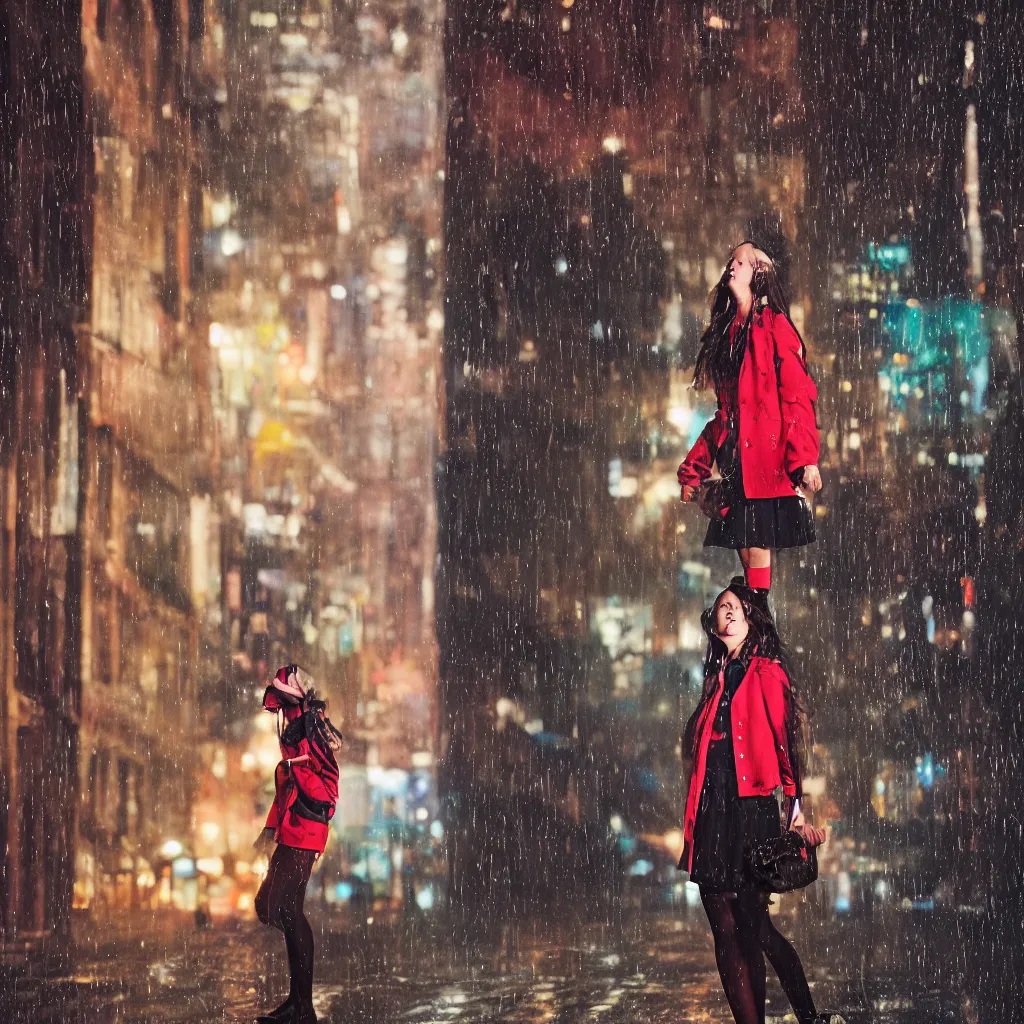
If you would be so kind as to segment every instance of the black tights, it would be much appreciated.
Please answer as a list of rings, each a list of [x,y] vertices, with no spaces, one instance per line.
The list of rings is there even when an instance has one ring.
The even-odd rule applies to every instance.
[[[271,860],[268,872],[255,899],[255,907],[259,920],[282,931],[285,937],[291,980],[288,1003],[312,1004],[314,946],[312,930],[302,910],[306,888],[316,855],[315,851],[278,845]]]
[[[713,933],[717,966],[736,1024],[765,1024],[766,978],[765,957],[771,964],[800,1024],[811,1024],[817,1013],[798,954],[788,940],[776,929],[769,916],[766,896],[757,892],[732,895],[702,892],[701,896]]]

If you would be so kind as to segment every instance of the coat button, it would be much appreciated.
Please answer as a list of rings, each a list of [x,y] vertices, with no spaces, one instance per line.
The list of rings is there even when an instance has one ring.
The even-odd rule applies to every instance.
[[[741,777],[743,781],[747,781],[747,777],[745,775]]]
[[[746,756],[742,753],[739,754],[740,759],[742,759]]]

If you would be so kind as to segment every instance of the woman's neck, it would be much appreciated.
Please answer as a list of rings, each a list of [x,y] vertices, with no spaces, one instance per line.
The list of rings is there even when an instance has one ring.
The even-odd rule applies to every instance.
[[[749,315],[753,305],[753,295],[750,294],[741,298],[737,298],[737,315],[736,319],[741,320],[745,320]]]
[[[739,654],[745,641],[745,637],[734,641],[731,637],[729,641],[725,641],[727,650],[725,661],[727,663],[735,659]]]

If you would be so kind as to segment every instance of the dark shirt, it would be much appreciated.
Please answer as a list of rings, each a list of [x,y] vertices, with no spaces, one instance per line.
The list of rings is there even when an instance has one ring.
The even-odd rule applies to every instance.
[[[746,674],[747,664],[742,659],[733,659],[725,666],[723,691],[718,706],[713,724],[711,740],[707,756],[706,772],[717,774],[735,772],[731,738],[731,716],[730,712],[732,700]]]
[[[738,455],[739,407],[739,371],[746,345],[746,334],[740,321],[734,321],[730,328],[730,362],[735,372],[718,384],[718,396],[726,415],[727,431],[716,455],[716,462],[719,472],[726,481],[735,499],[742,499],[743,493],[740,461]]]

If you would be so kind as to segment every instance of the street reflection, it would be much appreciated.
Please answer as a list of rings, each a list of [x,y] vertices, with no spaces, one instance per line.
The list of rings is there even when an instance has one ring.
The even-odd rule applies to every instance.
[[[730,1021],[703,922],[653,920],[645,914],[614,930],[605,925],[564,925],[525,921],[478,932],[457,946],[451,942],[454,921],[407,922],[373,932],[354,943],[350,931],[321,931],[328,921],[316,921],[318,939],[323,943],[315,1000],[319,1019],[344,1024],[359,1022],[484,1020],[523,1024],[546,1021]],[[248,925],[175,936],[148,948],[136,942],[107,945],[89,965],[90,972],[20,982],[5,1010],[12,1021],[38,1021],[35,1007],[45,1005],[67,1024],[122,1021],[183,1022],[252,1020],[254,1004],[267,1005],[287,983],[286,973],[275,954],[274,939]],[[880,961],[864,979],[859,970],[866,934],[826,924],[819,932],[825,945],[809,962],[809,976],[816,998],[837,1008],[854,1024],[916,1024],[939,1019],[968,1020],[962,1000],[936,984],[936,978],[918,967]],[[788,1020],[784,995],[771,984],[768,1020]],[[833,969],[838,955],[843,970]]]

